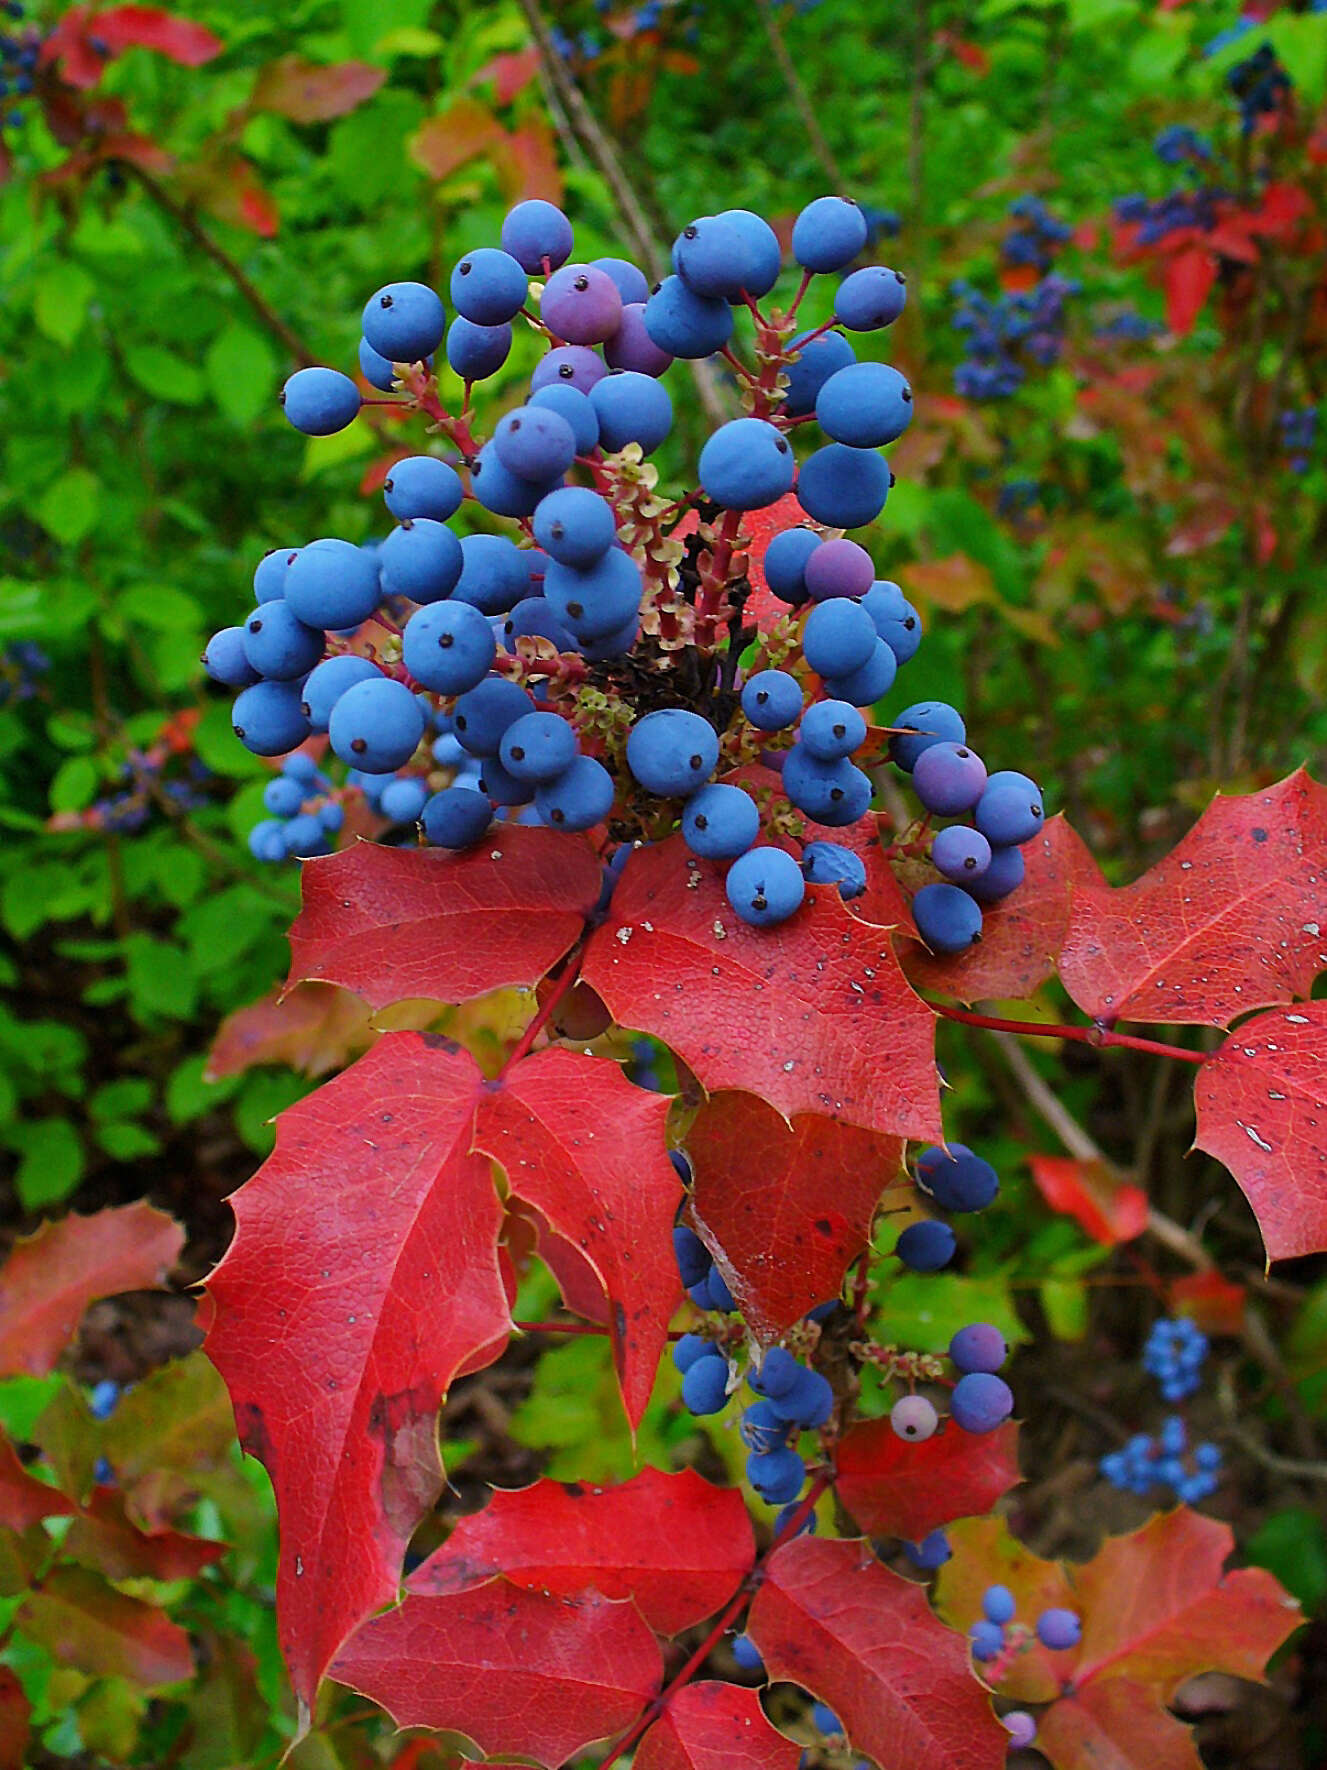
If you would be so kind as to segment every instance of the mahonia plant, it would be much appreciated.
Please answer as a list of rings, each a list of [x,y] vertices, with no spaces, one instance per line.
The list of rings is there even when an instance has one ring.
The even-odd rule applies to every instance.
[[[989,1162],[944,1136],[934,1044],[937,1018],[1144,1051],[1196,1067],[1200,1145],[1225,1161],[1251,1200],[1273,1259],[1327,1245],[1327,1150],[1320,1127],[1327,1006],[1305,999],[1324,964],[1325,791],[1304,775],[1214,805],[1174,852],[1133,885],[1114,889],[1026,774],[986,770],[955,707],[931,700],[874,718],[921,638],[916,614],[846,531],[874,523],[890,492],[885,448],[912,414],[905,377],[853,348],[903,311],[904,279],[859,259],[868,225],[853,202],[825,196],[796,218],[789,279],[771,227],[744,209],[697,219],[674,243],[674,271],[653,289],[628,260],[575,261],[571,222],[549,203],[524,202],[452,271],[450,303],[418,282],[391,282],[367,300],[359,369],[383,405],[426,418],[440,449],[394,458],[383,490],[398,527],[377,547],[324,537],[259,562],[254,612],[208,645],[209,672],[237,690],[235,729],[253,751],[278,758],[254,852],[307,858],[288,989],[338,984],[377,1011],[402,1002],[459,1005],[518,989],[535,1002],[495,1063],[464,1032],[393,1031],[279,1120],[274,1155],[235,1198],[236,1238],[206,1286],[206,1349],[228,1385],[243,1445],[269,1469],[279,1508],[278,1632],[305,1720],[326,1675],[367,1694],[399,1722],[465,1735],[482,1753],[557,1765],[606,1740],[604,1763],[793,1766],[799,1745],[770,1725],[756,1691],[765,1674],[809,1692],[804,1733],[885,1763],[980,1770],[1032,1735],[1065,1767],[1092,1728],[1125,1748],[1143,1726],[1154,1757],[1192,1749],[1164,1702],[1187,1673],[1218,1665],[1257,1676],[1296,1616],[1270,1575],[1222,1573],[1229,1535],[1184,1511],[1173,1530],[1193,1537],[1159,1674],[1148,1597],[1121,1604],[1140,1559],[1123,1537],[1076,1574],[1050,1569],[990,1532],[951,1560],[947,1526],[988,1512],[1019,1477],[1004,1339],[991,1323],[965,1325],[942,1355],[885,1341],[875,1323],[893,1273],[940,1271],[958,1254],[954,1222],[991,1204],[1000,1184]],[[745,1486],[647,1466],[620,1484],[499,1491],[403,1577],[411,1542],[445,1483],[437,1415],[452,1383],[503,1358],[517,1324],[516,1286],[536,1253],[557,1280],[569,1326],[608,1337],[627,1422],[639,1427],[669,1349],[692,1413],[720,1417],[744,1386]],[[694,486],[662,491],[649,457],[672,429],[671,365],[718,357],[745,406],[704,443]],[[471,388],[505,361],[517,324],[545,335],[529,398],[478,437]],[[285,415],[310,435],[344,428],[366,404],[357,381],[320,367],[286,382]],[[1069,1027],[998,1019],[960,1004],[1031,996],[1056,971],[1084,1020]],[[680,1083],[674,1096],[632,1083],[620,1062],[619,1027],[665,1047]],[[1126,1031],[1118,1022],[1232,1027],[1213,1054]],[[837,278],[826,322],[798,326],[816,277]],[[886,1558],[943,1578],[939,1608]],[[813,420],[829,439],[797,458]]]

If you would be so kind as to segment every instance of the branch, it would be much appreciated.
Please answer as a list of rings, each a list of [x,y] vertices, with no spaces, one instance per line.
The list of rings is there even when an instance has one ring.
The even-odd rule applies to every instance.
[[[1207,1061],[1207,1054],[1176,1045],[1120,1033],[1099,1026],[1083,1027],[1006,1019],[960,1009],[927,997],[927,1003],[938,1015],[962,1023],[997,1031],[1029,1036],[1059,1038],[1100,1047],[1127,1048],[1176,1059],[1200,1066]]]
[[[758,11],[776,61],[815,156],[835,191],[844,192],[847,186],[843,172],[827,141],[806,88],[797,70],[780,26],[774,15],[770,0],[757,0]]]
[[[130,160],[117,158],[113,163],[138,182],[152,200],[222,271],[249,305],[260,322],[301,366],[315,365],[320,359],[269,303],[230,254],[206,231],[192,211],[177,201],[154,176]]]

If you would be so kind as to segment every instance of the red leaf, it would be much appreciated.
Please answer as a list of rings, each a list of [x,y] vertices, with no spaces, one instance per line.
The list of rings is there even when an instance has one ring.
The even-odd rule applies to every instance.
[[[306,863],[302,871],[303,908],[291,930],[292,983],[314,978],[350,987],[378,1009],[393,1001],[422,998],[457,1003],[505,986],[532,987],[574,943],[600,891],[601,868],[589,845],[552,830],[512,827],[462,856],[364,844]]]
[[[492,154],[507,139],[505,130],[489,108],[476,100],[462,97],[454,101],[446,111],[425,121],[409,142],[409,156],[434,179],[440,181],[474,158]]]
[[[194,67],[202,65],[220,54],[225,46],[221,39],[201,24],[151,7],[136,5],[120,5],[97,12],[88,19],[88,35],[100,38],[114,55],[134,46],[150,49],[181,65]]]
[[[400,1607],[363,1625],[336,1660],[333,1676],[385,1707],[400,1727],[423,1726],[465,1734],[487,1756],[518,1756],[552,1767],[629,1725],[661,1687],[663,1666],[657,1642],[632,1605],[589,1595],[571,1598],[548,1596],[496,1579],[477,1589],[443,1597],[408,1595]]]
[[[163,1288],[184,1244],[184,1231],[173,1219],[141,1201],[124,1207],[106,1209],[91,1216],[72,1215],[43,1225],[34,1235],[16,1243],[0,1271],[0,1376],[19,1374],[42,1375],[51,1370],[76,1332],[85,1310],[95,1300],[124,1292]]]
[[[553,133],[549,126],[536,119],[505,136],[495,154],[506,197],[509,203],[535,198],[558,204],[563,200],[564,186]]]
[[[956,1519],[988,1513],[1003,1494],[1020,1481],[1017,1452],[1018,1426],[1012,1422],[977,1438],[946,1423],[931,1439],[915,1444],[899,1438],[886,1417],[855,1424],[840,1443],[836,1492],[859,1525],[873,1536],[893,1535],[914,1543]]]
[[[1037,1748],[1062,1770],[1077,1770],[1084,1764],[1186,1770],[1198,1761],[1185,1726],[1166,1712],[1178,1688],[1192,1676],[1211,1669],[1252,1680],[1261,1678],[1267,1660],[1300,1623],[1298,1607],[1269,1572],[1251,1568],[1222,1573],[1235,1541],[1229,1527],[1183,1508],[1158,1516],[1130,1535],[1108,1538],[1092,1562],[1064,1567],[1040,1560],[1010,1538],[996,1518],[959,1524],[953,1536],[955,1555],[940,1573],[937,1596],[942,1613],[956,1627],[966,1630],[981,1612],[981,1592],[995,1579],[1016,1595],[1018,1620],[1030,1625],[1045,1606],[1066,1606],[1082,1617],[1083,1635],[1078,1648],[1051,1654],[1034,1641],[1017,1655],[1000,1686],[1002,1696],[1052,1705],[1038,1720]]]
[[[720,1682],[703,1681],[684,1684],[668,1702],[661,1716],[642,1738],[632,1758],[633,1770],[796,1770],[802,1753],[796,1744],[771,1726],[754,1690]]]
[[[722,1252],[722,1267],[751,1330],[763,1339],[774,1339],[817,1304],[838,1296],[847,1267],[867,1246],[872,1217],[883,1189],[899,1175],[902,1141],[817,1115],[800,1114],[790,1123],[753,1094],[720,1091],[703,1105],[689,1138],[695,1177],[694,1209],[708,1240]]]
[[[1217,1270],[1183,1275],[1170,1281],[1167,1290],[1168,1312],[1189,1317],[1210,1336],[1223,1335],[1238,1337],[1243,1333],[1248,1288],[1225,1279]]]
[[[399,1033],[386,1036],[350,1069],[281,1115],[274,1155],[235,1197],[236,1237],[207,1284],[216,1309],[205,1347],[227,1381],[243,1446],[265,1463],[276,1489],[281,1525],[281,1558],[277,1582],[278,1629],[295,1690],[306,1709],[330,1658],[365,1614],[396,1597],[401,1560],[413,1529],[436,1498],[443,1478],[435,1438],[436,1412],[454,1374],[504,1345],[510,1319],[496,1255],[502,1218],[487,1159],[470,1148],[474,1101],[481,1075],[470,1058],[422,1035]]]
[[[1105,1246],[1115,1246],[1140,1236],[1148,1225],[1148,1201],[1145,1192],[1135,1185],[1123,1183],[1100,1161],[1083,1161],[1075,1158],[1034,1155],[1029,1158],[1029,1165],[1038,1189],[1051,1209],[1073,1218],[1092,1239]]]
[[[44,67],[59,63],[61,77],[66,84],[80,90],[87,90],[99,84],[107,58],[93,50],[87,42],[88,8],[76,6],[67,10],[55,23],[42,42],[39,54],[39,66]]]
[[[508,105],[536,77],[539,65],[539,55],[536,47],[531,46],[519,52],[500,54],[481,68],[473,78],[475,83],[493,80],[495,88],[495,98],[499,105]]]
[[[1300,770],[1272,787],[1246,795],[1216,798],[1182,842],[1138,881],[1119,889],[1103,884],[1076,884],[1060,967],[1061,978],[1076,1004],[1095,1019],[1226,1025],[1238,1014],[1307,994],[1316,973],[1327,963],[1325,869],[1327,865],[1327,790]]]
[[[79,1509],[66,1495],[27,1472],[21,1463],[10,1439],[0,1430],[0,1527],[22,1533],[45,1517],[74,1515]]]
[[[971,1675],[965,1641],[932,1616],[923,1589],[882,1567],[865,1542],[824,1540],[803,1536],[775,1551],[749,1613],[748,1630],[761,1652],[771,1678],[793,1680],[805,1686],[841,1719],[854,1750],[867,1753],[880,1764],[907,1765],[909,1770],[1003,1770],[1008,1737],[991,1712],[987,1696]]]
[[[709,1617],[728,1601],[754,1564],[755,1544],[749,1516],[737,1489],[713,1487],[692,1470],[670,1475],[648,1466],[624,1484],[606,1488],[567,1487],[544,1478],[522,1491],[495,1491],[486,1509],[461,1519],[448,1539],[406,1581],[411,1593],[440,1596],[468,1590],[498,1574],[523,1587],[565,1598],[593,1591],[608,1599],[632,1599],[649,1626],[668,1637]]]
[[[651,1033],[676,1049],[707,1090],[740,1089],[758,1094],[787,1117],[811,1111],[889,1134],[931,1138],[941,1135],[933,1051],[934,1016],[908,987],[887,936],[851,916],[833,887],[809,888],[807,905],[777,931],[747,927],[732,913],[717,873],[689,863],[680,837],[633,853],[617,888],[607,922],[591,938],[582,972],[620,1024]]]
[[[97,1570],[113,1581],[143,1576],[158,1580],[192,1579],[226,1553],[226,1544],[169,1529],[147,1534],[127,1519],[123,1494],[109,1488],[97,1487],[82,1514],[74,1520],[63,1542],[63,1558]]]
[[[28,1753],[31,1735],[31,1705],[16,1674],[7,1666],[0,1666],[0,1770],[24,1770],[30,1762]]]
[[[39,1589],[26,1596],[16,1617],[20,1629],[64,1664],[92,1677],[122,1677],[148,1691],[191,1679],[195,1669],[188,1634],[157,1607],[121,1592],[88,1569],[61,1565],[46,1575]]]
[[[1327,1002],[1309,1002],[1299,1009],[1264,1014],[1242,1024],[1200,1068],[1195,1089],[1197,1124],[1195,1144],[1224,1163],[1240,1185],[1256,1215],[1270,1261],[1327,1249]]]
[[[267,65],[260,71],[249,105],[251,110],[273,113],[304,125],[345,116],[375,94],[386,79],[386,69],[354,61],[325,66],[292,54]]]
[[[904,969],[915,985],[965,1001],[1030,997],[1051,976],[1068,927],[1072,890],[1099,882],[1100,872],[1088,849],[1061,814],[1049,820],[1040,835],[1023,850],[1027,867],[1026,879],[1009,899],[985,909],[981,942],[962,955],[941,959],[919,945],[903,949]]]
[[[1217,259],[1204,245],[1186,247],[1169,258],[1164,266],[1164,282],[1168,328],[1177,336],[1185,336],[1191,330],[1209,295],[1217,274]]]
[[[574,1243],[557,1235],[540,1213],[514,1195],[508,1201],[505,1245],[519,1265],[529,1252],[537,1252],[556,1280],[565,1308],[587,1319],[608,1327],[610,1307],[597,1271]],[[524,1237],[527,1230],[529,1239],[528,1249]]]
[[[482,1096],[475,1130],[475,1145],[504,1165],[512,1191],[528,1203],[592,1265],[610,1302],[614,1357],[629,1418],[637,1426],[647,1406],[672,1315],[681,1296],[670,1235],[682,1189],[667,1153],[664,1131],[670,1100],[628,1082],[618,1064],[553,1046],[519,1062],[500,1087]]]

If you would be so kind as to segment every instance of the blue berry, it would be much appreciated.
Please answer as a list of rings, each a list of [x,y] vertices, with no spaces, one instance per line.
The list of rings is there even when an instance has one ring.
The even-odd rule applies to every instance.
[[[958,1212],[971,1212],[986,1209],[999,1192],[999,1180],[994,1168],[963,1143],[953,1142],[946,1149],[936,1146],[924,1151],[917,1163],[917,1180],[943,1210]]]
[[[800,906],[805,896],[805,882],[796,860],[783,850],[767,846],[758,846],[750,849],[732,864],[725,879],[725,892],[731,906],[742,921],[755,926],[771,926],[787,920]]]
[[[332,749],[344,761],[369,775],[394,773],[410,759],[424,734],[424,716],[414,694],[403,684],[382,676],[354,684],[339,697],[332,711],[328,729]]]
[[[392,779],[384,788],[379,801],[382,815],[395,824],[412,824],[418,821],[429,796],[427,783],[421,777],[409,776]]]
[[[798,732],[798,740],[814,758],[823,762],[833,762],[851,755],[866,742],[867,724],[855,706],[843,701],[825,700],[814,704],[807,709]]]
[[[351,654],[343,654],[325,659],[315,667],[303,684],[301,710],[314,732],[326,732],[334,706],[344,692],[356,683],[382,675],[377,665],[367,658]]]
[[[1035,1626],[1036,1635],[1042,1645],[1053,1651],[1065,1651],[1079,1644],[1082,1632],[1081,1620],[1075,1613],[1065,1608],[1052,1607],[1043,1611],[1037,1619]]]
[[[856,707],[871,706],[892,688],[897,671],[897,660],[889,645],[883,640],[877,640],[871,656],[858,670],[847,675],[826,678],[825,687],[831,695]]]
[[[845,757],[831,763],[819,761],[799,742],[786,755],[782,772],[783,787],[790,801],[814,821],[833,827],[842,827],[857,821],[869,807],[873,789],[869,777]]]
[[[550,349],[537,365],[531,377],[532,393],[553,385],[569,386],[587,396],[598,380],[608,373],[607,366],[594,350],[586,346],[570,344]]]
[[[987,781],[986,768],[978,755],[964,744],[942,742],[931,746],[919,757],[913,771],[913,787],[926,810],[937,816],[956,816],[970,811],[981,797]]]
[[[330,368],[311,367],[296,371],[284,384],[279,400],[287,419],[295,429],[309,436],[327,436],[345,429],[358,414],[361,402],[359,390],[350,378]]]
[[[802,711],[803,695],[800,683],[789,673],[778,670],[763,670],[748,678],[742,689],[741,701],[743,713],[749,722],[759,730],[771,732],[784,729],[794,723]]]
[[[463,498],[463,487],[459,476],[452,466],[434,456],[422,455],[403,459],[394,463],[383,485],[384,497],[389,512],[399,521],[415,518],[426,518],[445,523],[459,508]]]
[[[1003,1630],[999,1625],[988,1620],[983,1619],[973,1624],[969,1632],[969,1638],[974,1659],[983,1662],[996,1658],[1003,1649],[1005,1643]]]
[[[702,1357],[689,1367],[683,1377],[682,1398],[689,1410],[698,1415],[709,1415],[721,1412],[727,1403],[728,1363],[723,1357]]]
[[[802,1366],[790,1388],[779,1396],[770,1396],[767,1401],[777,1415],[805,1429],[815,1429],[827,1423],[833,1411],[834,1397],[832,1387],[822,1374]]]
[[[579,755],[565,772],[554,781],[538,788],[535,795],[535,804],[544,822],[554,828],[572,832],[590,829],[607,818],[615,797],[614,777],[597,760]]]
[[[587,394],[575,386],[560,380],[554,380],[532,391],[528,404],[556,411],[572,426],[578,456],[588,454],[599,442],[598,417]]]
[[[938,883],[921,887],[912,900],[912,912],[919,934],[932,951],[942,956],[966,951],[980,937],[983,919],[980,907],[966,889],[947,883]]]
[[[505,731],[499,747],[499,758],[504,768],[518,780],[534,784],[553,781],[569,768],[577,756],[577,738],[573,727],[557,713],[536,712],[524,715]]]
[[[649,283],[643,271],[631,261],[609,256],[592,260],[593,267],[603,272],[613,280],[624,305],[643,303],[649,296]]]
[[[918,1543],[904,1541],[903,1546],[905,1553],[914,1566],[923,1571],[934,1571],[952,1558],[952,1549],[943,1530],[934,1530]]]
[[[373,349],[366,339],[360,338],[357,350],[357,360],[361,373],[371,386],[382,392],[391,392],[395,390],[396,380],[395,366]]]
[[[1008,1349],[1003,1336],[997,1328],[988,1323],[972,1323],[957,1331],[950,1341],[949,1357],[961,1373],[983,1372],[992,1373],[998,1371],[1007,1359]]]
[[[750,1672],[763,1673],[764,1667],[762,1656],[749,1635],[743,1633],[736,1636],[731,1644],[734,1658],[741,1669]]]
[[[444,695],[463,695],[485,680],[496,654],[496,643],[490,622],[468,603],[434,602],[417,610],[405,625],[402,643],[402,660],[413,679],[425,688]]]
[[[268,601],[284,595],[286,573],[297,551],[289,548],[276,548],[263,555],[254,571],[253,582],[255,600],[260,603]]]
[[[614,279],[589,264],[566,264],[547,279],[541,299],[540,317],[553,334],[573,345],[592,346],[611,338],[618,328],[623,304]]]
[[[545,571],[545,596],[559,621],[583,643],[614,639],[637,618],[643,587],[641,568],[630,554],[615,546],[608,549],[592,566],[580,570],[552,560]]]
[[[589,396],[599,422],[600,444],[607,451],[618,451],[633,443],[638,444],[644,454],[649,454],[662,443],[671,431],[673,419],[672,402],[667,390],[659,381],[644,373],[622,370],[611,373],[595,384]]]
[[[928,1219],[911,1224],[900,1233],[896,1247],[896,1253],[905,1266],[912,1270],[923,1272],[938,1271],[950,1263],[956,1251],[956,1239],[952,1230],[943,1222]]]
[[[461,576],[465,557],[460,540],[444,523],[427,518],[412,518],[404,521],[385,538],[378,555],[382,587],[387,593],[403,596],[417,603],[436,603],[451,595]]]
[[[865,864],[859,855],[842,845],[827,841],[815,841],[805,847],[802,857],[802,872],[808,883],[819,884],[837,884],[841,899],[850,900],[864,894],[867,884],[867,873]]]
[[[999,771],[989,777],[974,811],[974,823],[994,846],[1020,846],[1033,839],[1041,830],[1045,817],[1040,790],[1027,776],[1015,771]]]
[[[530,593],[529,553],[518,548],[505,536],[475,533],[464,536],[461,541],[462,569],[452,594],[454,600],[471,604],[483,614],[491,616],[505,614]]]
[[[654,289],[645,305],[643,323],[650,340],[661,350],[673,357],[695,359],[706,357],[721,349],[732,335],[734,324],[732,310],[726,301],[697,295],[678,275],[670,275]]]
[[[605,498],[587,488],[569,486],[550,493],[538,506],[534,514],[533,529],[538,544],[558,563],[582,570],[595,566],[616,540],[616,518],[613,508]]]
[[[975,1372],[961,1376],[952,1393],[950,1403],[952,1419],[962,1430],[975,1434],[982,1434],[993,1430],[1009,1417],[1013,1410],[1013,1396],[1007,1384],[998,1376],[985,1372]]]
[[[990,843],[977,831],[959,823],[938,831],[933,840],[931,850],[931,861],[948,880],[967,886],[988,868],[992,854]]]
[[[792,1353],[780,1346],[774,1346],[766,1353],[758,1369],[752,1368],[748,1373],[748,1380],[753,1390],[766,1397],[778,1397],[788,1394],[798,1381],[802,1367]]]
[[[819,392],[832,375],[857,361],[852,344],[841,332],[830,331],[814,338],[806,333],[798,334],[789,342],[788,350],[799,350],[798,357],[785,368],[788,382],[783,410],[791,417],[808,416],[814,411]]]
[[[1012,1621],[1016,1614],[1016,1601],[1011,1591],[1003,1585],[994,1584],[985,1589],[982,1598],[982,1607],[985,1618],[992,1623],[1002,1626]]]
[[[812,1720],[817,1729],[826,1736],[835,1736],[843,1734],[844,1730],[836,1714],[822,1702],[815,1702],[812,1712]]]
[[[768,1503],[781,1505],[797,1498],[805,1479],[805,1465],[796,1451],[790,1448],[781,1448],[768,1451],[754,1451],[747,1457],[746,1472],[748,1481]]]
[[[871,331],[881,329],[893,323],[903,312],[906,301],[905,279],[900,273],[883,266],[869,266],[850,274],[839,284],[834,301],[834,317],[851,331]]]
[[[797,499],[808,515],[827,526],[843,528],[863,527],[874,521],[885,507],[893,477],[887,463],[877,452],[832,442],[815,451],[803,464],[797,482]]]
[[[471,467],[471,485],[475,496],[485,509],[499,515],[521,518],[530,517],[541,499],[561,483],[561,473],[538,480],[525,478],[506,467],[493,440],[484,444]],[[563,425],[564,434],[570,438],[570,429]],[[547,418],[555,419],[556,415],[548,412]]]
[[[674,1364],[678,1371],[683,1374],[701,1358],[722,1356],[713,1342],[693,1333],[687,1333],[674,1343],[672,1354]]]
[[[677,1225],[672,1232],[674,1253],[684,1287],[689,1288],[706,1280],[713,1264],[712,1256],[702,1240],[688,1225]]]
[[[289,562],[283,580],[284,598],[296,615],[308,625],[340,630],[357,626],[375,612],[382,598],[377,560],[350,542],[331,537],[317,540],[300,549]]]
[[[386,285],[369,298],[363,313],[363,335],[373,349],[390,362],[408,364],[425,360],[442,341],[446,325],[446,318],[442,302],[433,290],[416,282],[402,282]]]
[[[974,877],[964,879],[964,889],[981,903],[997,902],[1011,894],[1022,882],[1026,873],[1026,865],[1021,850],[1016,847],[992,847],[990,860],[986,867]]]
[[[238,626],[221,629],[210,639],[201,659],[210,678],[229,687],[245,688],[259,680],[259,674],[249,661],[244,646],[245,628]]]
[[[816,398],[815,413],[820,426],[833,441],[861,448],[873,448],[893,442],[907,429],[913,414],[913,395],[907,379],[891,366],[876,362],[861,362],[840,369],[825,382]]]
[[[541,199],[529,199],[515,205],[504,219],[501,230],[501,246],[531,275],[546,275],[566,262],[574,244],[572,226],[565,214],[553,204]]]
[[[842,270],[865,249],[868,237],[868,222],[863,210],[852,200],[836,196],[824,196],[814,200],[801,211],[794,222],[792,244],[794,259],[805,269],[819,274]]]
[[[648,791],[662,797],[685,797],[706,782],[717,764],[720,743],[713,726],[699,714],[676,708],[655,711],[638,720],[629,734],[626,750],[627,764],[635,780]]]
[[[232,726],[238,739],[253,753],[266,756],[279,755],[293,749],[310,734],[310,726],[301,709],[299,687],[293,682],[260,681],[240,692],[232,708]]]
[[[689,849],[698,856],[711,859],[736,858],[754,845],[760,833],[760,813],[751,796],[740,787],[721,784],[708,784],[692,795],[687,802],[682,817],[682,833]]]
[[[771,505],[791,489],[797,468],[790,443],[781,431],[763,419],[743,418],[728,422],[712,433],[700,452],[699,473],[702,489],[714,502],[729,509],[747,511]]]
[[[458,699],[453,715],[455,735],[469,754],[481,757],[496,756],[502,739],[509,727],[518,719],[534,710],[533,701],[527,692],[515,683],[501,677],[494,676],[487,678]]]
[[[244,654],[251,668],[265,679],[287,681],[306,675],[322,657],[325,645],[325,632],[299,621],[288,600],[278,599],[260,605],[246,620],[243,646]]]
[[[446,354],[449,367],[465,382],[472,383],[489,378],[503,366],[510,352],[513,334],[510,324],[489,327],[478,325],[458,315],[451,323],[446,333]]]
[[[493,449],[502,466],[521,479],[542,484],[558,479],[572,466],[576,454],[575,435],[570,422],[549,407],[522,406],[503,416],[496,426],[493,437]]]
[[[451,300],[457,312],[479,326],[496,326],[513,320],[524,304],[528,293],[528,277],[522,265],[509,253],[498,248],[484,247],[471,252],[455,264],[450,281]]]
[[[823,677],[836,679],[850,676],[871,660],[879,641],[871,617],[859,603],[839,598],[813,606],[807,617],[802,638],[803,653],[809,666]]]
[[[911,774],[919,757],[931,745],[945,741],[963,742],[966,738],[966,729],[961,716],[953,707],[941,702],[924,702],[911,705],[892,720],[895,733],[890,742],[890,754],[897,767]]]
[[[773,595],[795,607],[806,601],[809,594],[805,581],[805,570],[810,558],[822,544],[821,538],[810,528],[797,527],[781,531],[771,539],[763,559],[763,569],[767,585]]]

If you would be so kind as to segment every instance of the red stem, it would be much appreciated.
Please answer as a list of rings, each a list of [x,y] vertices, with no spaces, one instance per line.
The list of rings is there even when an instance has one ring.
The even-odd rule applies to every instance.
[[[1127,1048],[1176,1059],[1196,1065],[1203,1065],[1208,1059],[1206,1054],[1168,1043],[1116,1032],[1100,1026],[1082,1027],[1030,1022],[994,1017],[954,1007],[928,999],[928,1003],[938,1015],[969,1025],[1027,1036],[1060,1038],[1101,1047],[1110,1046]]]
[[[813,274],[810,270],[804,270],[800,285],[787,312],[787,317],[791,320],[795,317],[802,301],[811,285]]]
[[[607,1770],[635,1745],[648,1728],[665,1710],[671,1696],[688,1682],[708,1657],[729,1626],[749,1600],[753,1586],[758,1584],[763,1565],[783,1543],[796,1534],[833,1478],[834,1469],[826,1467],[814,1478],[807,1494],[724,1607],[707,1636],[600,1764],[597,1770]]]
[[[499,1080],[504,1079],[514,1067],[530,1050],[539,1034],[549,1022],[557,1007],[579,979],[581,948],[579,944],[568,959],[564,970],[546,1000],[533,1017],[503,1065]]]

